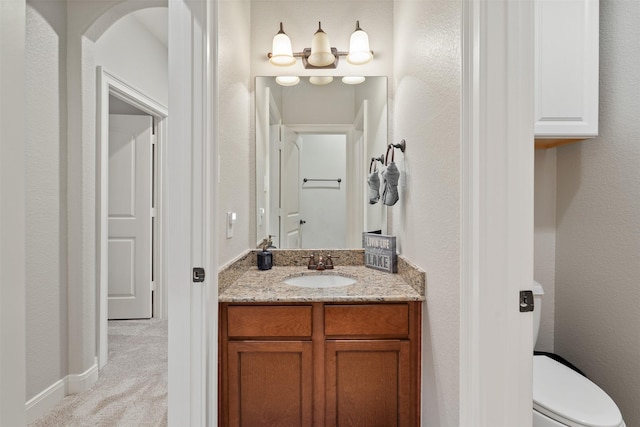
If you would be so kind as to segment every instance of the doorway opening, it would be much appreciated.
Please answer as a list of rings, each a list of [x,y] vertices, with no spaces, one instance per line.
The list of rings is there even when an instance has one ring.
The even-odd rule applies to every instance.
[[[166,286],[164,282],[163,239],[165,232],[163,211],[164,161],[167,131],[167,108],[98,66],[98,122],[99,136],[98,140],[99,166],[98,178],[99,200],[98,264],[99,272],[99,311],[98,351],[99,369],[106,365],[108,354],[108,319],[113,318],[166,318]],[[135,174],[148,176],[148,188],[131,185],[135,180]],[[110,275],[118,275],[123,286],[110,290]],[[120,150],[114,150],[114,142],[111,137],[120,133],[126,137],[115,143]],[[136,236],[135,228],[146,230],[140,236]],[[140,262],[140,255],[136,251],[147,257],[146,262]],[[133,134],[138,135],[146,141],[130,138]],[[119,129],[112,128],[117,121]]]

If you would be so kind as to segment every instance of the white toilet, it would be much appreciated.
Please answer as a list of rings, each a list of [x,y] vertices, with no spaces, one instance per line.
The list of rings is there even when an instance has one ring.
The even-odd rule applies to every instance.
[[[625,427],[620,411],[614,402],[602,389],[582,375],[561,363],[543,355],[535,355],[533,363],[533,427]],[[543,293],[542,285],[534,281],[534,344],[537,339],[540,325],[541,301]]]

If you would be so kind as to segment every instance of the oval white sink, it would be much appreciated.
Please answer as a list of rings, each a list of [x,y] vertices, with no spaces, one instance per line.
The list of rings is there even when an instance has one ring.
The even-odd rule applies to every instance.
[[[319,275],[305,275],[292,277],[284,280],[284,283],[293,286],[309,288],[326,288],[348,286],[356,283],[356,280],[352,278],[333,274],[321,274]]]

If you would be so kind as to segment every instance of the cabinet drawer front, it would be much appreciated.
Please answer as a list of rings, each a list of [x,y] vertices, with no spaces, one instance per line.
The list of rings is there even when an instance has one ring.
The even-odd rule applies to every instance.
[[[227,308],[228,322],[227,330],[229,338],[243,338],[256,337],[260,338],[271,337],[283,337],[310,338],[312,333],[312,306],[230,306]]]
[[[407,304],[373,304],[369,305],[326,305],[324,314],[325,320],[325,336],[371,336],[394,337],[407,337],[409,333],[409,308]]]

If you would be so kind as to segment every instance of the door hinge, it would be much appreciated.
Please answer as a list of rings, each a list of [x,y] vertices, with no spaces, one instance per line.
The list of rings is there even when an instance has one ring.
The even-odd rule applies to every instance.
[[[533,292],[530,290],[524,290],[520,292],[520,297],[519,308],[520,312],[530,312],[534,310],[534,301]]]
[[[193,273],[192,278],[194,283],[204,282],[205,276],[205,272],[204,268],[195,267],[194,269],[193,267]]]
[[[156,291],[156,285],[155,281],[152,281],[151,284],[150,289],[151,287],[151,291]]]

